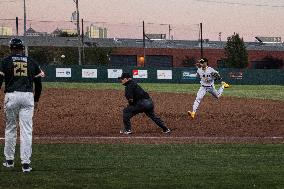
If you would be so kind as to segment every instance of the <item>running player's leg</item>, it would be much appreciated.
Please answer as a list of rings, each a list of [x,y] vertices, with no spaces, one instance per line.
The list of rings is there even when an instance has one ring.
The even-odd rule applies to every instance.
[[[197,95],[193,105],[193,112],[196,112],[201,102],[201,101],[205,95],[206,93],[206,88],[201,86],[198,92],[197,91]]]
[[[217,92],[218,92],[218,98],[221,96],[224,90],[224,85],[221,85]]]
[[[216,90],[214,85],[208,92],[212,94],[214,97],[219,98],[220,98],[224,90],[224,85],[221,85],[219,89],[217,90]]]
[[[33,94],[31,93],[25,93],[21,94],[26,96],[23,98],[22,96],[22,107],[19,112],[19,116],[20,134],[20,153],[21,163],[24,164],[30,164],[30,160],[32,153],[32,136],[33,126],[33,122],[32,118],[33,118],[34,107],[34,103]]]
[[[197,110],[201,102],[201,101],[206,93],[206,88],[201,86],[198,91],[196,95],[196,97],[192,107],[192,111],[188,111],[187,114],[192,118],[196,117],[195,116],[195,113]]]
[[[222,85],[218,90],[218,92],[215,88],[215,86],[212,86],[208,91],[211,95],[212,93],[212,96],[216,97],[214,98],[219,98],[222,94],[224,90],[224,88],[222,88]]]
[[[195,100],[193,106],[192,111],[189,111],[187,112],[190,117],[194,119],[195,118],[195,114],[201,102],[201,101],[206,93],[207,89],[206,91],[206,88],[201,86],[198,92]]]
[[[5,142],[4,153],[6,160],[14,160],[15,150],[17,135],[17,122],[18,112],[18,108],[16,105],[16,101],[13,93],[6,93],[4,103],[4,109],[6,122],[5,133]]]

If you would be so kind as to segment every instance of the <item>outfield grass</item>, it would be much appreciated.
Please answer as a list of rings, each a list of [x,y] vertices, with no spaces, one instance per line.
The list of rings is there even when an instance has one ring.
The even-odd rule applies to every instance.
[[[19,161],[17,158],[16,167],[10,170],[1,167],[1,177],[0,188],[11,189],[19,188],[23,189],[38,188],[42,189],[47,188],[135,188],[143,189],[150,188],[208,188],[217,189],[228,188],[232,189],[271,188],[284,188],[284,144],[272,145],[268,144],[264,145],[227,144],[223,145],[216,144],[212,145],[205,144],[167,145],[120,145],[84,144],[66,144],[46,145],[38,144],[33,146],[33,171],[29,174],[23,174],[20,169]]]
[[[229,96],[243,98],[255,98],[264,99],[279,100],[284,101],[284,85],[231,85],[231,88],[225,89],[224,96]],[[152,83],[141,83],[141,86],[145,88],[146,90],[156,92],[166,92],[183,93],[187,93],[196,94],[200,86],[199,84],[168,84],[162,83],[164,84]],[[111,89],[122,90],[125,88],[118,83],[66,83],[60,83],[54,82],[56,83],[44,83],[44,87],[51,88],[69,88],[92,89]],[[217,84],[216,87],[220,87]]]

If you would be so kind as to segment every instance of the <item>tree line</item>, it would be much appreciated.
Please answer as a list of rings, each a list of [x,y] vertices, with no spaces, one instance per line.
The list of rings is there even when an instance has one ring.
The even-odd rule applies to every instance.
[[[31,46],[29,47],[28,48],[28,52],[29,56],[36,60],[39,64],[44,65],[53,65],[51,64],[59,65],[63,65],[78,64],[78,48],[74,47],[52,47],[50,46],[46,47],[36,46],[38,47]],[[82,64],[89,65],[95,65],[93,64],[102,65],[107,65],[109,62],[109,56],[111,53],[113,49],[112,48],[108,48],[88,47],[89,48],[84,48],[82,59]],[[0,59],[8,55],[9,55],[9,49],[6,45],[5,47],[1,47],[0,52]]]
[[[247,68],[249,64],[248,57],[248,53],[244,42],[242,38],[240,38],[239,34],[235,33],[235,34],[227,38],[227,42],[224,49],[225,53],[225,57],[220,60],[219,59],[218,66],[220,68]],[[284,64],[284,60],[271,56],[272,55],[267,55],[267,56],[260,60],[255,62],[255,63],[252,68],[259,69],[279,69],[283,68]],[[184,65],[190,67],[194,67],[196,62],[196,61],[195,57],[186,57],[184,61],[183,62]]]

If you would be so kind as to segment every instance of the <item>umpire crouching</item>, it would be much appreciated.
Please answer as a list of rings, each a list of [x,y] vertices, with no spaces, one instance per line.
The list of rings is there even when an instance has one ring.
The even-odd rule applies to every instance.
[[[161,128],[163,133],[169,133],[172,131],[166,127],[164,123],[159,117],[155,115],[154,110],[154,106],[153,102],[148,93],[141,88],[135,81],[133,81],[129,73],[122,73],[121,77],[117,78],[120,80],[121,84],[125,86],[125,96],[128,101],[129,105],[123,109],[123,116],[124,130],[119,131],[122,134],[131,134],[131,124],[130,119],[134,116],[140,113],[144,113],[150,118]]]

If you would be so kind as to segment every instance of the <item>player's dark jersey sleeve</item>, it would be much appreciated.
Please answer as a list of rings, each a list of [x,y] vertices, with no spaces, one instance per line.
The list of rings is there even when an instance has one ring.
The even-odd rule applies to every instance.
[[[134,92],[136,87],[136,83],[135,83],[131,80],[126,84],[125,91],[125,96],[128,101],[128,102],[131,106],[134,102],[134,94],[135,96]]]
[[[0,89],[1,89],[4,79],[3,65],[3,61],[4,60],[0,59]]]
[[[132,84],[128,85],[127,85],[125,89],[125,96],[127,100],[132,99],[133,99],[134,93],[134,85]]]
[[[41,71],[39,64],[33,59],[29,57],[28,56],[28,60],[31,65],[32,63],[32,73],[33,77],[35,77],[42,72]]]
[[[42,84],[41,79],[42,75],[42,71],[40,67],[36,62],[31,59],[30,60],[33,64],[34,68],[33,75],[33,80],[35,89],[34,90],[34,101],[37,102],[39,101],[41,95],[42,89]]]
[[[37,77],[35,78],[34,79],[34,85],[35,83],[34,87],[35,85],[34,100],[36,102],[38,102],[41,94],[42,88],[42,86],[41,77]]]

